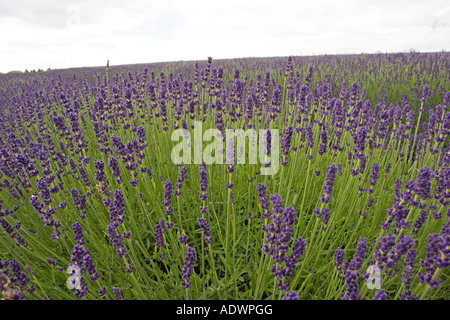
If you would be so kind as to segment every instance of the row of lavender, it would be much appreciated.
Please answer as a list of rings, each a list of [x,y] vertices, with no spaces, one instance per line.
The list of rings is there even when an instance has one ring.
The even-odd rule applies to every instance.
[[[94,299],[101,297],[139,299],[218,298],[250,299],[273,298],[365,299],[370,298],[438,298],[447,295],[449,252],[449,161],[448,136],[450,128],[448,54],[335,57],[237,60],[189,64],[181,63],[154,65],[157,71],[141,66],[85,70],[76,75],[73,70],[21,76],[7,75],[1,79],[0,165],[2,176],[1,223],[5,234],[1,239],[2,292],[6,298],[73,298],[73,288],[76,296]],[[193,131],[196,121],[202,121],[203,129],[279,129],[281,137],[281,170],[274,176],[261,176],[261,164],[217,165],[184,165],[171,162],[172,131],[179,128]],[[381,279],[381,285],[371,290],[373,278]],[[402,87],[415,81],[407,95]],[[342,77],[359,81],[341,81]]]

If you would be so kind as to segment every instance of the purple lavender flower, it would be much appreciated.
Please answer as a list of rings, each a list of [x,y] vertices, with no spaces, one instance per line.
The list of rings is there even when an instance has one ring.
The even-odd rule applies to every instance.
[[[399,298],[401,300],[418,300],[418,297],[414,296],[412,296],[412,290],[405,290],[405,292],[404,293],[400,293]]]
[[[19,232],[16,232],[15,233],[14,228],[19,229],[16,226],[13,228],[4,218],[0,219],[0,223],[5,231],[9,234],[9,236],[17,241],[17,246],[23,246],[25,247],[29,245],[25,242],[25,241],[19,234]],[[1,203],[0,205],[0,210],[1,208]],[[0,211],[1,213],[1,209]]]
[[[98,290],[99,295],[102,296],[106,294],[107,290],[108,289],[104,286],[102,287]]]
[[[272,201],[272,212],[277,215],[279,215],[283,213],[284,212],[283,203],[280,195],[276,193],[270,196],[270,200]]]
[[[411,284],[411,280],[414,267],[414,262],[416,257],[417,251],[416,249],[410,249],[406,255],[404,265],[403,271],[401,275],[402,279],[402,281],[405,285],[409,285]]]
[[[115,230],[124,222],[124,214],[125,208],[124,197],[120,189],[116,189],[113,195],[115,200],[108,199],[106,203],[109,208],[110,221],[106,229],[106,231],[117,253],[121,257],[127,257],[126,249],[123,243],[122,239],[122,235]],[[126,271],[131,272],[133,267],[127,267]]]
[[[115,157],[111,156],[108,161],[108,165],[112,172],[113,176],[115,176],[118,183],[120,183],[122,182],[121,171],[118,160]]]
[[[83,261],[85,268],[89,275],[89,278],[93,281],[97,280],[99,278],[99,274],[98,274],[95,266],[93,260],[90,255],[86,254]]]
[[[113,287],[113,293],[116,299],[119,300],[123,300],[122,294],[120,289],[117,287]]]
[[[14,274],[14,277],[13,282],[20,287],[20,290],[23,290],[25,286],[29,283],[30,279],[27,276],[22,270],[20,266],[20,263],[15,259],[9,261],[9,265],[11,269],[11,270]]]
[[[345,253],[346,252],[342,249],[338,247],[335,251],[334,256],[334,265],[337,269],[338,271],[342,272],[342,265],[344,261]]]
[[[95,169],[96,167],[95,174],[95,179],[102,183],[106,182],[106,178],[104,170],[104,162],[101,160],[97,160],[94,165]]]
[[[325,181],[323,185],[323,189],[324,193],[320,196],[320,201],[324,203],[329,203],[333,189],[333,188],[335,181],[337,169],[337,167],[334,163],[330,165],[329,165],[327,169],[326,177]]]
[[[145,130],[143,126],[140,126],[136,127],[136,134],[138,138],[140,143],[143,144],[145,141],[146,138],[145,134],[146,136]]]
[[[181,189],[187,173],[187,168],[188,167],[185,166],[181,167],[180,172],[178,176],[176,186],[177,190],[175,191],[175,195],[177,196],[181,195]]]
[[[387,262],[388,260],[388,255],[391,250],[395,245],[395,237],[392,233],[388,233],[385,237],[381,237],[377,245],[377,249],[374,253],[373,255],[373,259],[371,261],[371,265],[375,264],[381,266],[382,269]]]
[[[419,281],[424,284],[428,284],[431,288],[435,288],[439,287],[442,283],[444,279],[438,278],[432,279],[438,267],[439,268],[444,268],[450,266],[449,250],[447,249],[450,245],[450,238],[448,234],[441,235],[436,233],[428,235],[427,251],[426,258],[420,261],[420,265],[425,268],[425,272],[419,271],[418,275]],[[444,231],[447,230],[443,228]]]
[[[266,155],[270,155],[271,151],[271,140],[272,142],[271,131],[269,130],[265,130],[263,134],[263,154]]]
[[[421,99],[422,104],[427,100],[429,95],[430,95],[430,89],[428,85],[425,85],[422,90]],[[420,108],[422,109],[418,111],[422,111],[421,110],[423,111],[423,107]]]
[[[380,167],[378,163],[374,163],[372,167],[372,172],[370,178],[370,184],[371,186],[375,186],[379,177],[379,173]]]
[[[85,242],[82,230],[82,226],[77,222],[75,222],[72,226],[74,233],[74,238],[78,245],[83,245]]]
[[[385,171],[385,177],[387,177],[387,176],[390,171],[392,165],[391,162],[389,162],[386,164]]]
[[[412,237],[410,236],[405,236],[403,232],[395,246],[394,250],[390,251],[388,255],[388,260],[386,263],[386,267],[388,268],[392,268],[400,261],[401,257],[407,253],[412,247],[414,245],[414,241]]]
[[[376,291],[373,297],[373,300],[388,300],[388,296],[386,292],[382,289],[377,291]]]
[[[427,199],[431,197],[431,183],[430,179],[434,176],[433,171],[428,167],[424,167],[420,169],[419,173],[414,185],[414,192],[419,195],[423,199]]]
[[[258,192],[259,198],[260,196],[259,202],[263,211],[262,213],[262,217],[265,219],[269,219],[270,218],[272,214],[269,209],[270,209],[270,203],[268,199],[267,198],[267,192],[266,188],[263,184],[259,183],[256,188],[256,189]]]
[[[189,239],[189,237],[185,234],[180,235],[178,237],[178,241],[181,243],[186,243]]]
[[[294,291],[293,290],[286,292],[287,293],[283,296],[282,300],[297,300],[299,299],[299,295]]]
[[[83,249],[83,246],[79,244],[76,244],[73,248],[71,256],[71,262],[73,265],[82,266],[84,258],[87,253],[87,251]]]
[[[208,195],[206,191],[207,191],[208,187],[208,180],[206,168],[206,164],[204,163],[200,166],[199,170],[200,182],[200,200],[206,200]]]
[[[355,136],[354,137],[354,145],[355,153],[360,154],[362,154],[364,151],[366,146],[367,130],[365,127],[360,127],[357,131]]]
[[[294,242],[292,248],[291,254],[287,257],[286,262],[286,276],[288,276],[292,275],[295,265],[299,259],[304,253],[305,252],[307,243],[306,242],[303,238],[299,237]]]
[[[181,274],[182,280],[182,284],[185,288],[189,288],[191,285],[190,277],[191,277],[193,271],[196,255],[196,254],[195,250],[191,247],[187,247],[185,255],[185,259],[183,267]]]
[[[263,229],[266,233],[266,241],[268,242],[263,245],[263,252],[272,256],[273,260],[276,264],[272,265],[271,271],[275,277],[280,278],[278,281],[278,286],[281,291],[286,291],[288,288],[288,282],[283,278],[292,275],[295,266],[300,257],[304,253],[306,246],[306,241],[300,237],[293,242],[291,253],[288,255],[287,253],[289,249],[289,242],[291,241],[293,230],[292,226],[295,220],[296,214],[292,206],[285,208],[283,208],[282,200],[279,194],[273,194],[269,197],[272,201],[272,210],[273,214],[271,224],[263,225]]]
[[[65,199],[64,201],[58,204],[58,208],[64,209],[64,207],[65,209],[67,205],[67,201]]]
[[[161,218],[159,223],[155,225],[154,238],[155,236],[156,243],[156,247],[158,248],[162,248],[164,245],[164,238],[163,234],[165,233],[165,222],[163,218]]]
[[[344,277],[345,281],[346,289],[345,291],[341,293],[341,296],[342,300],[358,300],[361,298],[359,297],[360,293],[358,283],[359,273],[355,272],[354,270],[348,269]]]
[[[164,185],[164,199],[162,202],[162,203],[165,207],[165,211],[167,215],[170,215],[173,210],[173,209],[171,206],[172,187],[173,185],[171,181],[167,179]]]
[[[354,257],[350,262],[349,269],[356,271],[360,269],[362,266],[364,259],[366,255],[367,246],[367,242],[366,238],[360,236],[359,240],[356,252],[355,251]]]
[[[328,141],[327,136],[327,132],[326,130],[322,130],[320,133],[321,142],[319,146],[319,150],[318,151],[319,155],[322,155],[326,153],[327,149]]]
[[[85,167],[80,166],[79,170],[81,177],[82,181],[84,182],[85,186],[92,186],[92,183],[91,183],[86,171],[84,168]]]
[[[293,131],[293,128],[294,127],[290,126],[285,129],[284,134],[281,140],[281,152],[282,154],[280,164],[284,166],[287,165],[288,161],[287,160],[287,156],[291,147],[291,143]]]
[[[313,128],[311,124],[308,124],[305,129],[306,139],[307,137],[307,143],[309,148],[313,148],[314,144]]]
[[[211,234],[210,227],[205,218],[204,217],[200,217],[199,219],[198,217],[198,223],[203,233],[204,238],[206,243],[210,243],[212,242],[212,238]]]
[[[58,265],[57,261],[50,257],[46,259],[46,262],[54,266],[57,266]]]

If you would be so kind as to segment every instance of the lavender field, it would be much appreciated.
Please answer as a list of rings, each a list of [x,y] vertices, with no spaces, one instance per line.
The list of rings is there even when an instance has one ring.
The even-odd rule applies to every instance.
[[[384,300],[449,299],[450,249],[450,53],[412,53],[314,56],[191,61],[55,70],[41,72],[0,74],[0,299],[36,299],[219,300]],[[257,145],[248,142],[239,148],[225,140],[227,129],[261,132]],[[180,142],[173,135],[179,131],[192,138],[183,153],[192,162],[174,162],[173,151]],[[219,133],[197,144],[194,135],[212,129]],[[255,149],[260,150],[255,164],[248,160]],[[227,162],[229,153],[247,161]],[[196,146],[203,150],[203,157],[196,161]],[[278,165],[272,175],[263,170]],[[209,161],[213,153],[216,163]]]

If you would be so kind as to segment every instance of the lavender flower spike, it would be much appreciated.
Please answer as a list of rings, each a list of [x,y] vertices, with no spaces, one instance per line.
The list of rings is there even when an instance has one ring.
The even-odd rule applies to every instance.
[[[200,217],[199,219],[198,217],[198,223],[200,227],[202,230],[204,237],[206,243],[210,243],[212,242],[212,238],[210,229],[209,225],[204,217]]]
[[[181,274],[182,278],[182,284],[185,288],[189,288],[191,285],[190,277],[191,277],[193,271],[195,258],[196,258],[196,254],[195,250],[191,247],[187,247],[187,249],[185,255],[185,259],[183,267]]]
[[[170,215],[173,210],[173,209],[171,206],[172,187],[173,185],[171,181],[167,179],[164,185],[164,199],[162,202],[163,206],[164,204],[166,214],[169,215]]]

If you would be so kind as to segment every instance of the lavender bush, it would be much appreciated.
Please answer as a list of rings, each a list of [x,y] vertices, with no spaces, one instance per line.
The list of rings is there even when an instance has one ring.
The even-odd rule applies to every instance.
[[[40,73],[0,75],[0,296],[6,299],[308,299],[382,300],[448,299],[450,251],[450,144],[450,57],[449,53],[423,53],[216,60],[205,61],[58,70]],[[183,135],[193,135],[199,122],[203,133],[210,129],[264,129],[263,147],[265,158],[256,163],[226,163],[227,155],[247,159],[252,147],[251,142],[236,150],[216,149],[216,158],[224,157],[223,164],[172,163],[171,151],[178,142],[171,139],[174,130],[183,129]],[[275,144],[280,147],[280,170],[274,175],[261,175]],[[276,144],[275,130],[279,130],[280,144]],[[202,149],[211,142],[203,141]]]

